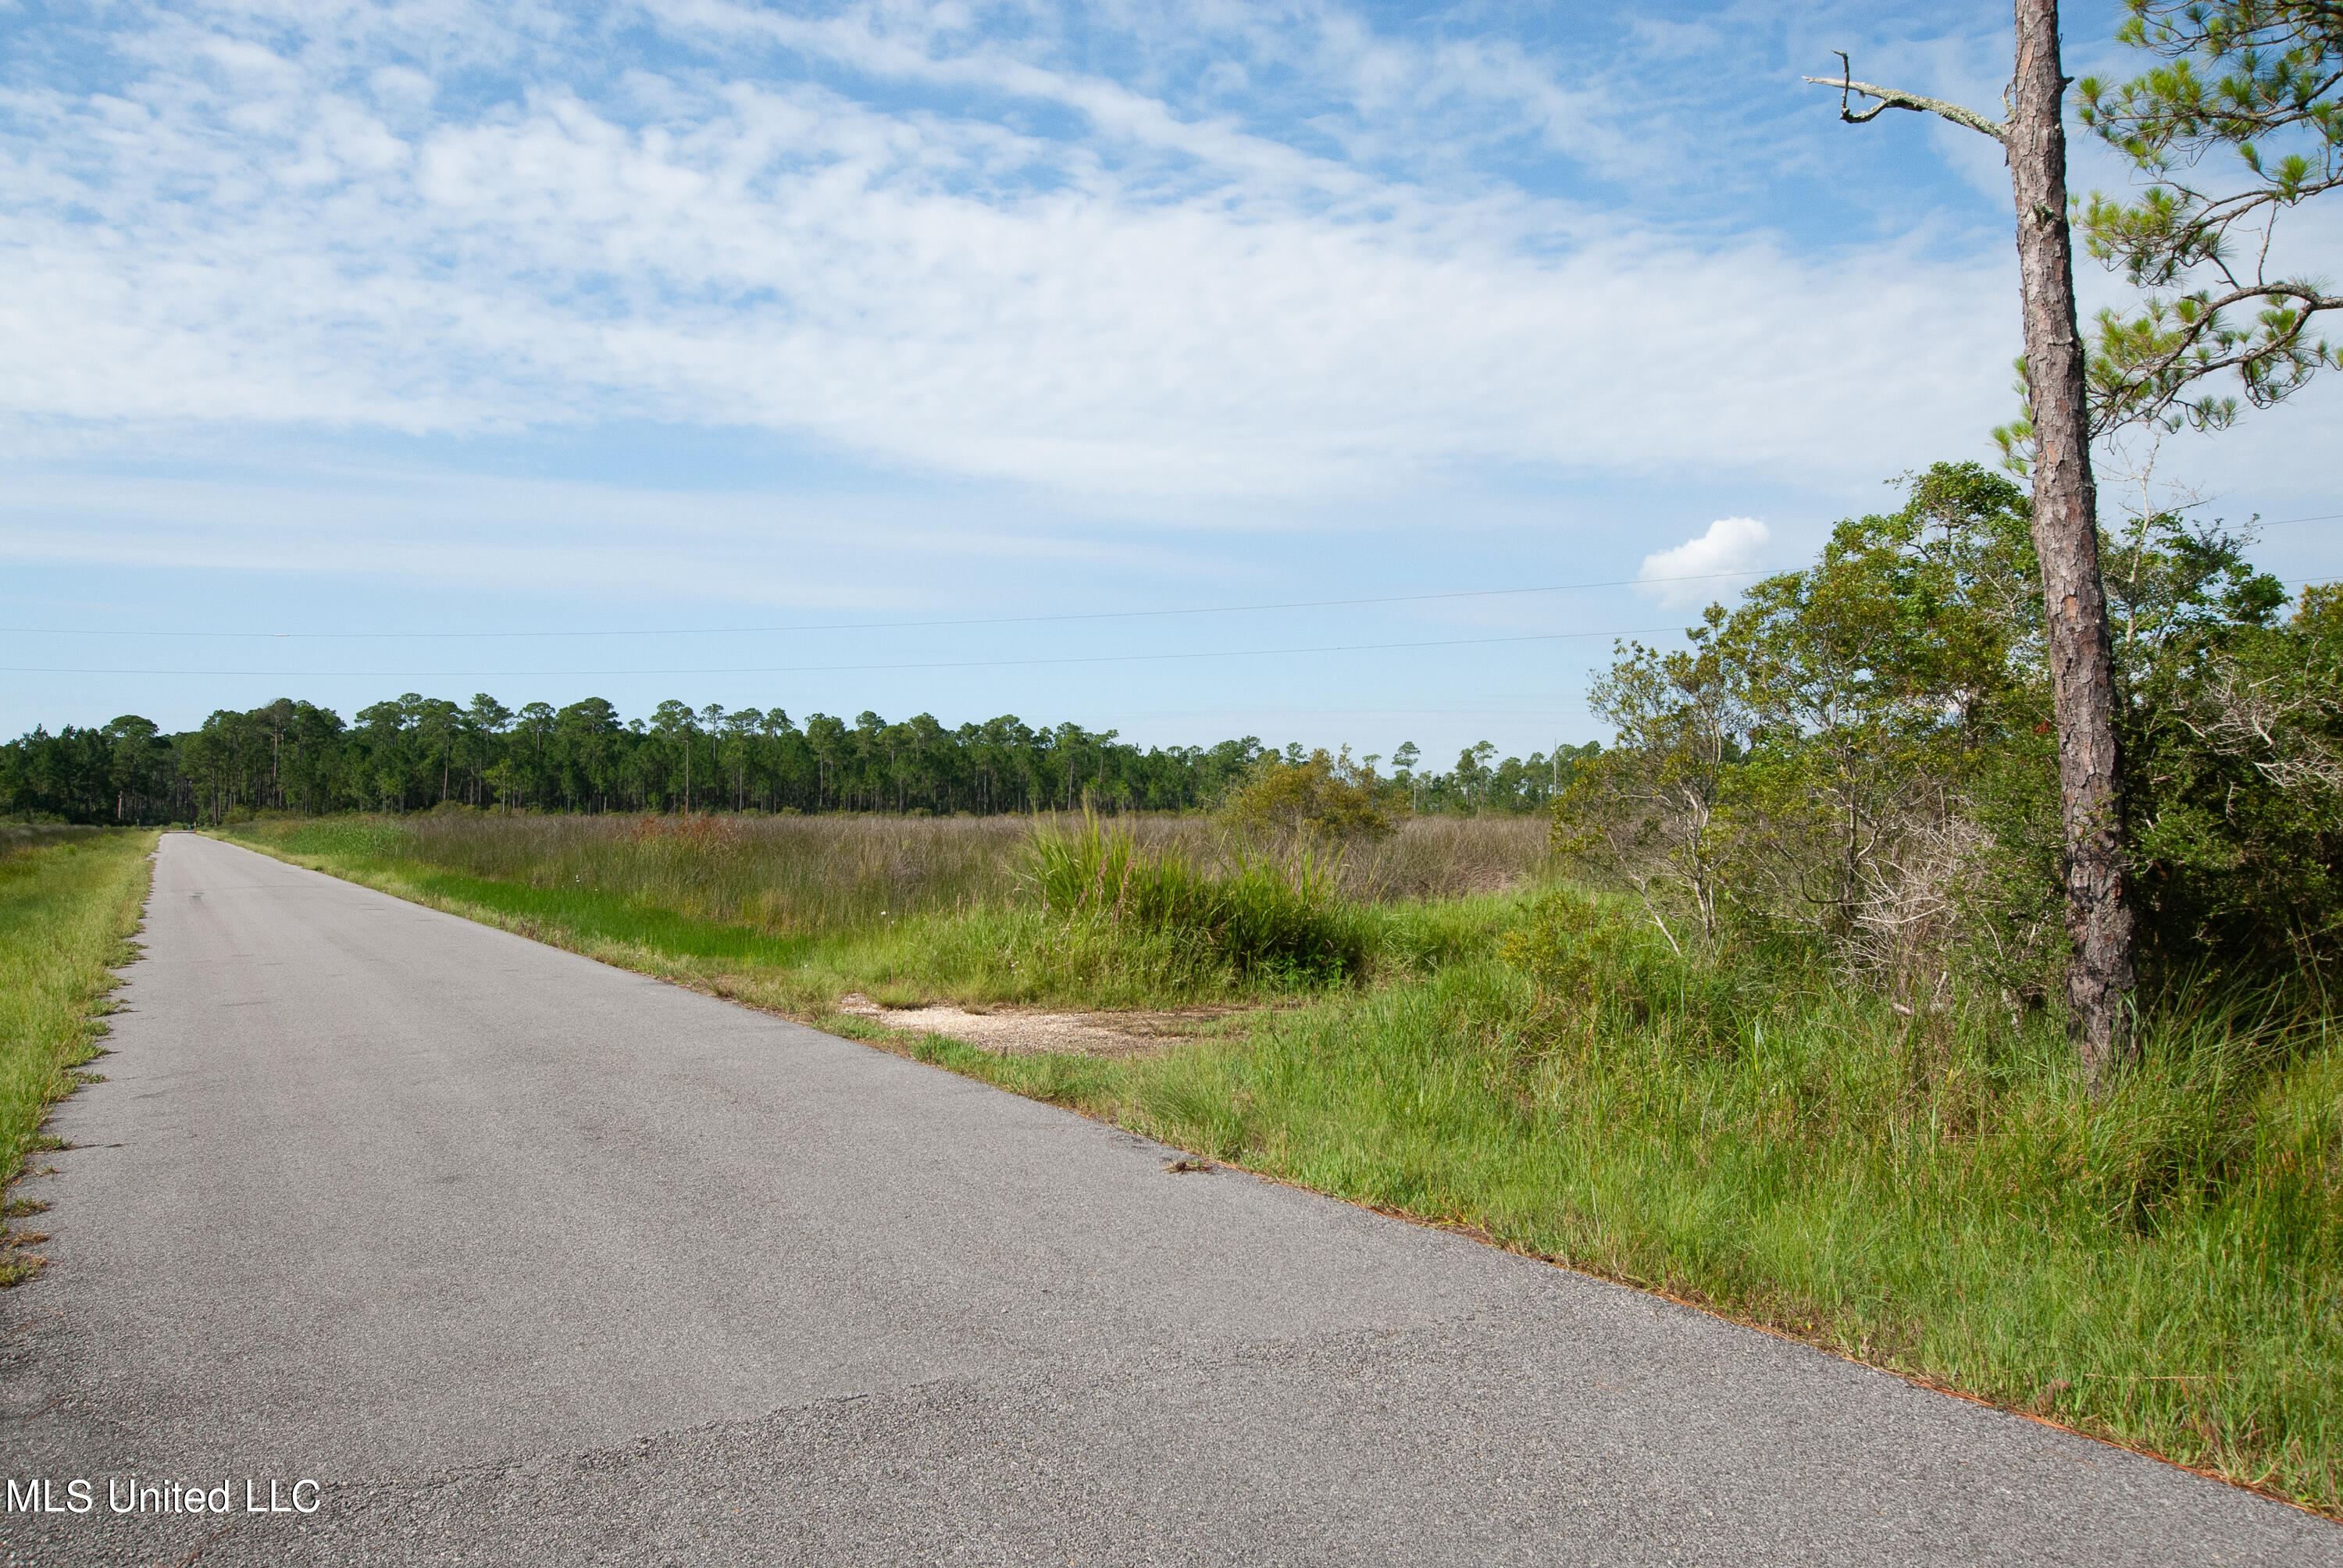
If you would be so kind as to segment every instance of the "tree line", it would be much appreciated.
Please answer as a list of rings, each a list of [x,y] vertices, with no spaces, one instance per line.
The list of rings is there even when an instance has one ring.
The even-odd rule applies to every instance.
[[[1141,747],[1073,723],[1034,727],[1011,715],[949,729],[927,713],[892,723],[868,710],[851,720],[816,712],[799,724],[784,710],[663,702],[648,717],[627,719],[606,699],[509,708],[486,693],[465,703],[409,693],[359,709],[349,722],[327,708],[287,697],[249,711],[216,710],[197,729],[174,734],[136,715],[92,727],[38,728],[0,748],[0,817],[81,823],[219,822],[246,812],[421,811],[445,805],[557,812],[841,811],[982,815],[1091,806],[1108,812],[1208,809],[1263,766],[1304,760],[1299,744],[1276,750],[1252,735],[1203,747]],[[1553,799],[1593,746],[1502,759],[1487,741],[1465,749],[1449,770],[1426,766],[1413,743],[1398,747],[1379,786],[1411,810],[1432,812],[1534,811]]]

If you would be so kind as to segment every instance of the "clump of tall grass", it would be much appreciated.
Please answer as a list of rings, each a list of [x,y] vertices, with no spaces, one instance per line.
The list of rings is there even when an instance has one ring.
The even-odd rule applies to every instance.
[[[1087,816],[1072,829],[1037,824],[1031,843],[1031,879],[1043,907],[1070,923],[1153,934],[1193,946],[1242,978],[1271,976],[1309,982],[1337,980],[1363,970],[1370,946],[1370,929],[1337,883],[1337,861],[1304,843],[1280,859],[1239,854],[1233,864],[1216,870],[1202,868],[1176,848],[1142,849],[1132,833]]]

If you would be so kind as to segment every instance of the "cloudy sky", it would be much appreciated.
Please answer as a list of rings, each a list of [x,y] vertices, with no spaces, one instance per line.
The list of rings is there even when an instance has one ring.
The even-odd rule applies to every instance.
[[[1662,638],[1750,570],[1797,562],[1837,517],[1893,504],[1884,480],[1938,457],[1989,459],[2017,342],[2006,177],[1993,143],[1909,115],[1845,127],[1834,95],[1799,83],[1848,49],[1860,75],[1992,108],[2009,69],[2006,5],[1882,4],[1389,6],[1306,4],[570,5],[250,0],[166,5],[0,2],[0,731],[141,712],[172,726],[289,694],[350,709],[396,692],[739,706],[1081,722],[1167,744],[1242,734],[1444,755],[1483,736],[1514,752],[1599,736],[1582,691],[1616,632]],[[2204,516],[2289,519],[2343,512],[2330,476],[2342,392],[2329,385],[2217,440],[2167,443],[2158,472],[2209,498]],[[2260,556],[2294,581],[2343,575],[2335,522],[2273,526]],[[2068,5],[2070,69],[2125,70],[2110,4]],[[2317,214],[2293,243],[2337,255],[2343,226]],[[2117,186],[2125,173],[2085,148],[2077,184]]]

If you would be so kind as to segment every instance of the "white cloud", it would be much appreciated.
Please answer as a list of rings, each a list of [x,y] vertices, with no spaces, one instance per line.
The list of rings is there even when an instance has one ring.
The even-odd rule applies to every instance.
[[[1637,575],[1637,593],[1671,610],[1689,609],[1730,598],[1749,580],[1745,575],[1762,572],[1765,552],[1772,536],[1765,523],[1754,518],[1737,517],[1718,519],[1702,535],[1672,548],[1645,556]]]
[[[448,588],[524,582],[539,593],[610,593],[642,602],[688,600],[864,611],[963,603],[967,581],[994,568],[1142,574],[1159,582],[1209,586],[1225,574],[1224,565],[1193,549],[1054,532],[1000,503],[960,498],[945,520],[914,500],[834,496],[777,500],[772,495],[663,489],[353,466],[297,467],[280,456],[264,478],[120,474],[100,477],[22,467],[0,499],[0,560],[298,575],[360,575]],[[932,582],[870,571],[871,556],[940,567]],[[711,575],[706,563],[720,557],[726,569]]]
[[[1641,166],[1667,127],[1621,136],[1599,71],[1574,79],[1517,44],[1383,36],[1337,5],[1176,7],[1131,22],[1129,82],[1073,66],[1076,18],[1037,8],[849,6],[814,17],[709,0],[596,15],[420,0],[384,7],[194,3],[106,38],[129,73],[96,89],[0,88],[0,450],[55,447],[67,424],[119,436],[183,422],[459,434],[628,419],[781,430],[880,465],[1040,485],[1096,500],[1326,499],[1438,483],[1477,466],[1620,474],[1698,472],[1844,488],[1957,451],[2006,415],[2016,321],[2006,244],[1946,251],[1946,236],[1798,251],[1730,222],[1669,227],[1666,198],[1612,206],[1524,191],[1471,167],[1475,149],[1525,136],[1604,177]],[[1167,85],[1183,58],[1199,85],[1254,65],[1295,116],[1279,125],[1255,102],[1204,111]],[[662,47],[610,55],[613,30],[659,31]]]
[[[1481,462],[1634,472],[1686,463],[1849,481],[1929,457],[1918,433],[1983,427],[2001,414],[2009,344],[1976,341],[1979,318],[2016,332],[2001,257],[1952,263],[1879,247],[1800,259],[1762,237],[1680,239],[1634,219],[1465,180],[1453,195],[1173,108],[1132,88],[923,31],[912,45],[855,11],[811,24],[706,3],[673,12],[678,39],[759,33],[855,67],[1054,106],[1087,118],[1086,134],[1031,132],[1016,115],[864,103],[844,89],[729,67],[724,55],[594,81],[598,55],[446,7],[467,55],[518,61],[514,96],[430,95],[371,31],[349,21],[263,49],[228,15],[157,20],[142,75],[103,95],[21,90],[0,98],[0,200],[12,213],[0,312],[0,440],[20,446],[56,422],[220,421],[458,434],[620,418],[778,429],[925,472],[1010,478],[1100,498],[1355,496]],[[1420,98],[1472,91],[1522,102],[1536,73],[1520,51],[1473,60],[1441,45],[1381,68]],[[1337,64],[1358,80],[1364,45]]]

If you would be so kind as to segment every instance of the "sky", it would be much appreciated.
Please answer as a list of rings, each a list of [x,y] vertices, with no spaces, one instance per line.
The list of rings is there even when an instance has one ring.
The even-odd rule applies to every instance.
[[[2018,323],[2006,171],[1989,139],[1915,115],[1842,126],[1835,94],[1799,81],[1836,69],[1995,110],[2011,55],[2006,5],[1096,4],[659,4],[0,2],[0,734],[139,713],[175,729],[290,695],[343,712],[396,694],[699,706],[1078,723],[1152,745],[1242,736],[1442,758],[1483,738],[1512,754],[1605,737],[1584,694],[1620,636],[1670,645],[1707,600],[1808,558],[1838,518],[1893,508],[1895,477],[1939,459],[1994,460],[1989,428],[2011,417]],[[2343,576],[2333,457],[2343,390],[2330,381],[2217,437],[2166,441],[2150,484],[2201,499],[2197,518],[2268,521],[2256,558],[2292,583]],[[2067,69],[2131,75],[2111,4],[2068,5]],[[2280,250],[2343,255],[2343,213],[2304,211]],[[2123,190],[2129,171],[2078,136],[2075,186]],[[2083,263],[2086,305],[2123,301],[2118,281]]]

